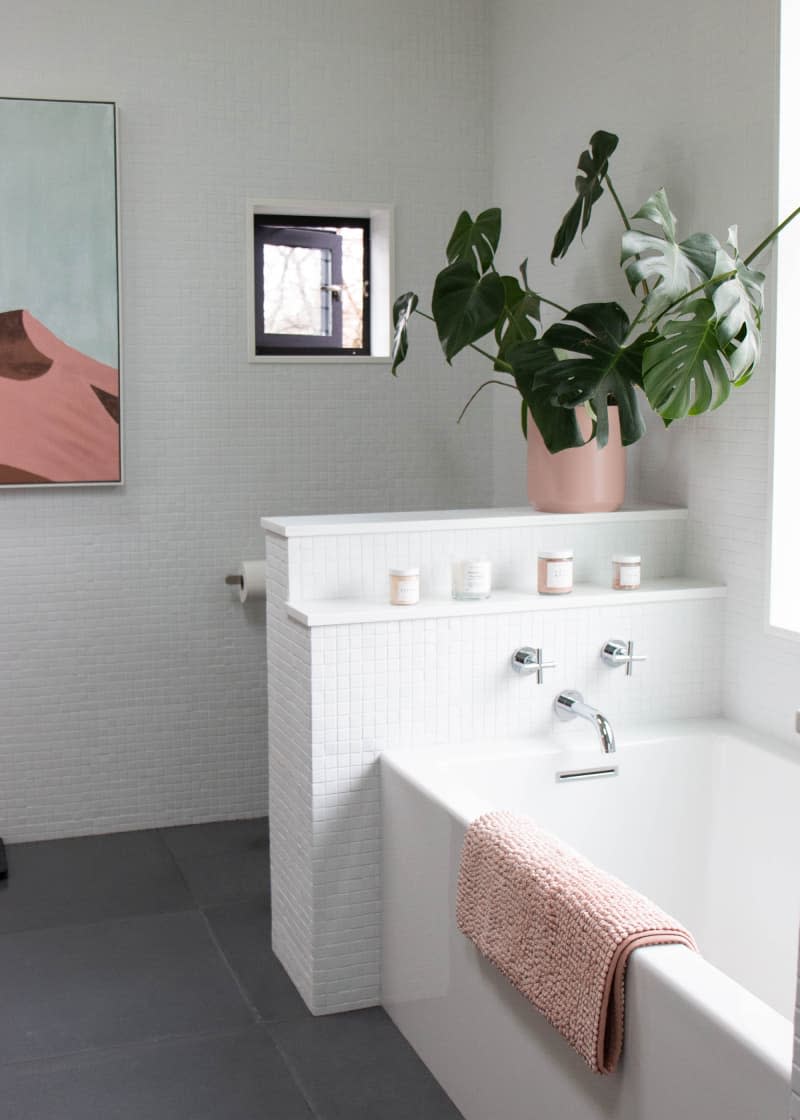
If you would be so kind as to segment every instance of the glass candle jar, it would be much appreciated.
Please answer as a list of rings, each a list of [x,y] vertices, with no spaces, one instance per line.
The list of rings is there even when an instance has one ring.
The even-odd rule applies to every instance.
[[[391,605],[414,605],[419,602],[420,592],[420,568],[394,568],[389,570],[390,600]]]
[[[573,566],[574,558],[573,549],[561,549],[542,551],[538,552],[537,573],[537,589],[540,594],[563,594],[573,592]]]
[[[477,600],[489,598],[491,591],[491,562],[487,559],[455,561],[452,566],[452,597],[456,600]]]
[[[618,590],[630,590],[639,588],[641,580],[641,556],[633,554],[612,554],[612,588]]]

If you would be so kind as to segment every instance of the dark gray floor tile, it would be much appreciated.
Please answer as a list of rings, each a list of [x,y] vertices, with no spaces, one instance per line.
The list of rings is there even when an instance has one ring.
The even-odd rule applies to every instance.
[[[161,833],[190,888],[197,905],[207,906],[250,897],[266,897],[269,889],[269,862],[267,818],[258,818],[242,821],[222,822],[165,829]]]
[[[269,1028],[319,1120],[446,1120],[460,1120],[461,1115],[382,1010],[374,1009],[301,1021],[273,1024]]]
[[[271,950],[269,909],[265,899],[251,899],[218,907],[205,908],[204,912],[219,946],[251,1003],[265,1021],[304,1018],[310,1018],[310,1013],[279,961]]]
[[[265,1030],[257,1027],[237,1036],[161,1042],[40,1062],[6,1066],[2,1075],[2,1115],[5,1120],[166,1120],[311,1120],[312,1114]]]
[[[194,903],[169,851],[157,832],[145,831],[8,845],[9,878],[0,882],[0,932],[91,922],[137,914],[159,913],[191,908]]]
[[[0,1062],[56,1055],[88,1048],[142,1041],[164,1036],[238,1030],[252,1024],[254,1018],[210,936],[202,915],[195,912],[129,918],[87,925],[0,935]]]

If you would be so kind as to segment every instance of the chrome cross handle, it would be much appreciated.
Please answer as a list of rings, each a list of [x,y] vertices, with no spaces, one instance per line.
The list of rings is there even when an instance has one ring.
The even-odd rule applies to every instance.
[[[612,638],[604,643],[600,655],[604,663],[614,668],[626,665],[626,675],[631,677],[633,670],[633,663],[648,660],[645,655],[634,655],[634,641],[626,641]]]
[[[543,670],[557,667],[555,662],[546,662],[542,660],[542,648],[521,647],[512,653],[511,664],[514,671],[522,675],[535,675],[537,684],[543,684]]]

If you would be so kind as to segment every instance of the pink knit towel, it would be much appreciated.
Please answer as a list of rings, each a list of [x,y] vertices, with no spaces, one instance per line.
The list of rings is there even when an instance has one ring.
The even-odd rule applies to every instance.
[[[549,1021],[596,1072],[609,1073],[615,1069],[622,1049],[624,1018],[624,980],[629,954],[639,946],[672,943],[698,949],[690,933],[644,896],[597,867],[529,819],[509,812],[490,812],[473,821],[467,831],[462,852],[457,895],[457,923],[463,933]]]

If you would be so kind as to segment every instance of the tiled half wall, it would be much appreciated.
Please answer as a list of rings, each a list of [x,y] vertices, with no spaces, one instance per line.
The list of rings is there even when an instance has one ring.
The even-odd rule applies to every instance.
[[[581,519],[492,511],[493,521],[476,514],[472,527],[452,529],[430,514],[431,522],[365,523],[358,532],[338,519],[267,521],[270,795],[274,949],[314,1013],[331,1013],[380,1002],[381,828],[377,761],[383,750],[442,746],[465,740],[546,734],[592,737],[589,726],[556,725],[551,702],[561,688],[576,688],[611,717],[618,732],[639,721],[717,715],[721,706],[720,646],[723,602],[716,588],[690,598],[600,594],[589,605],[555,609],[533,593],[536,549],[560,543],[575,547],[577,575],[588,581],[610,571],[610,552],[623,548],[641,550],[645,572],[668,580],[682,572],[685,520],[679,512],[658,518]],[[512,596],[507,610],[485,615],[479,606],[449,602],[446,584],[449,559],[478,553],[494,560],[496,578]],[[414,560],[423,567],[423,604],[384,621],[388,565]],[[632,639],[647,657],[631,678],[600,663],[600,644],[611,637]],[[510,671],[510,655],[520,645],[542,646],[546,659],[557,662],[541,686]],[[334,600],[340,607],[335,624],[306,625],[296,618],[325,617],[314,608]],[[369,621],[370,603],[381,620]]]

